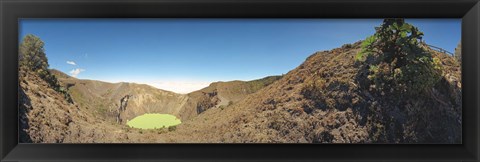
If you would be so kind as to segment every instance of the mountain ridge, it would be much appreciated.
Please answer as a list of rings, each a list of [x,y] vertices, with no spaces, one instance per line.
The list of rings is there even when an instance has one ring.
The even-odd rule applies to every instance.
[[[96,97],[87,99],[89,103],[93,102],[101,98],[101,102],[97,104],[86,106],[92,109],[99,107],[104,107],[106,102],[110,105],[106,111],[111,113],[103,114],[103,116],[111,119],[117,116],[114,112],[118,106],[118,102],[124,97],[128,95],[132,95],[132,99],[130,100],[126,110],[121,116],[125,121],[130,120],[137,116],[147,113],[165,113],[174,115],[184,120],[190,119],[200,113],[199,109],[208,109],[214,107],[218,107],[222,105],[227,105],[230,101],[235,102],[242,99],[246,94],[255,92],[259,87],[253,88],[245,87],[251,83],[260,82],[263,80],[269,80],[267,83],[273,82],[278,76],[267,77],[250,81],[237,81],[217,82],[211,83],[208,87],[186,94],[182,94],[160,89],[146,84],[128,83],[129,82],[112,83],[94,80],[84,79],[77,79],[55,69],[51,69],[52,73],[57,76],[59,81],[63,86],[68,87],[69,92],[75,101],[80,102],[80,105],[89,104],[81,102],[85,97],[84,96],[92,95]],[[245,92],[239,92],[240,96],[235,93],[229,93],[227,97],[222,96],[226,90],[225,87],[234,87],[243,85]],[[153,103],[143,104],[149,100],[153,100],[151,93],[157,101],[163,97],[169,97],[158,104]],[[223,87],[217,97],[217,87]],[[204,100],[203,105],[198,104],[199,100]],[[143,107],[156,107],[154,108],[146,109]],[[208,96],[207,93],[212,93],[212,96]],[[261,87],[263,85],[254,85]],[[112,92],[118,92],[113,95]],[[235,92],[241,91],[237,89]],[[132,110],[139,110],[137,111],[130,111]]]
[[[175,132],[160,135],[169,142],[181,141],[205,143],[217,142],[236,143],[291,143],[388,143],[459,143],[461,139],[461,112],[460,68],[454,58],[431,50],[434,56],[441,59],[444,67],[442,79],[438,86],[434,96],[427,95],[406,100],[405,105],[401,107],[390,103],[388,97],[372,93],[368,90],[359,86],[363,77],[358,74],[360,66],[355,62],[355,55],[359,52],[361,41],[344,47],[316,53],[311,56],[302,64],[287,73],[283,78],[251,95],[240,102],[222,110],[215,109],[209,110],[195,118],[180,125]],[[310,98],[309,94],[305,92],[312,80],[321,81],[324,87],[321,93],[322,98]],[[183,136],[189,132],[195,132],[197,138]],[[425,118],[437,118],[432,121]],[[442,88],[448,91],[441,92]]]
[[[367,76],[368,72],[365,68],[366,63],[356,61],[355,56],[361,49],[362,41],[330,50],[317,52],[308,57],[304,62],[284,75],[264,78],[248,82],[216,82],[202,89],[185,95],[181,95],[147,86],[135,84],[116,84],[76,79],[58,71],[52,70],[60,84],[73,99],[73,103],[69,103],[60,92],[55,91],[48,83],[32,72],[20,71],[20,98],[23,103],[20,107],[20,120],[22,124],[21,141],[44,142],[150,142],[169,143],[173,142],[196,143],[379,143],[460,143],[461,139],[462,107],[460,66],[457,59],[424,47],[432,56],[439,59],[442,66],[441,80],[427,93],[400,101],[381,92],[372,91]],[[144,113],[169,113],[179,115],[183,123],[170,130],[140,130],[126,127],[124,122]],[[118,111],[122,100],[130,95],[125,111]],[[123,120],[119,123],[115,120],[118,116]]]

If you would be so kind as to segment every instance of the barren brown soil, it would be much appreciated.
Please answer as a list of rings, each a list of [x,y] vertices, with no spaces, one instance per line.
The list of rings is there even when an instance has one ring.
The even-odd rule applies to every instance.
[[[461,143],[461,84],[460,65],[455,58],[435,51],[431,51],[443,64],[442,80],[426,94],[401,100],[381,93],[372,93],[366,83],[366,78],[362,63],[356,62],[354,57],[360,49],[360,41],[354,44],[327,51],[318,52],[307,58],[305,62],[285,75],[271,80],[267,78],[259,86],[244,82],[215,83],[204,89],[185,95],[181,95],[147,86],[127,83],[112,84],[95,81],[79,80],[56,74],[63,86],[69,87],[68,91],[74,100],[73,104],[66,102],[61,94],[50,89],[46,83],[33,74],[26,72],[21,72],[19,89],[22,101],[20,110],[23,134],[22,142],[106,142],[121,143],[125,142],[210,143]],[[121,117],[127,119],[146,112],[155,112],[170,113],[181,117],[183,122],[174,129],[166,130],[142,130],[130,128],[115,122],[114,113],[124,95],[133,95]],[[321,80],[321,90],[314,94],[306,93],[306,87]]]

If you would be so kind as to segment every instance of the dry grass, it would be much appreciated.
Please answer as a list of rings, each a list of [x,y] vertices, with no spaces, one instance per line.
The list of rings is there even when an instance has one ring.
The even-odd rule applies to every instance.
[[[97,82],[75,80],[75,86],[79,86],[77,95],[74,86],[71,92],[73,98],[79,103],[75,105],[69,104],[61,99],[50,99],[62,97],[57,92],[48,90],[43,82],[30,75],[21,79],[21,89],[25,91],[23,108],[28,115],[25,119],[29,126],[27,134],[36,142],[136,142],[198,143],[304,143],[461,143],[461,78],[459,65],[454,58],[437,53],[433,53],[442,61],[443,66],[442,81],[433,88],[428,94],[414,98],[399,99],[370,92],[370,84],[366,78],[368,72],[361,69],[354,57],[359,50],[359,42],[339,48],[315,53],[307,58],[305,62],[279,79],[265,84],[258,82],[251,84],[237,81],[212,84],[208,87],[183,98],[167,92],[150,90],[142,86],[130,84],[115,84],[109,85]],[[135,93],[142,96],[143,107],[151,103],[151,109],[133,106],[140,103],[133,102],[127,109],[131,109],[131,116],[163,105],[179,106],[175,104],[184,102],[184,108],[176,111],[182,119],[182,123],[173,130],[151,131],[139,131],[106,121],[92,111],[98,103],[93,102],[89,107],[88,99],[80,100],[89,97],[103,99],[110,99],[114,102],[127,93]],[[208,105],[199,115],[197,111],[199,98]],[[160,94],[177,97],[163,99],[159,95],[152,94]],[[64,83],[70,79],[63,78]]]

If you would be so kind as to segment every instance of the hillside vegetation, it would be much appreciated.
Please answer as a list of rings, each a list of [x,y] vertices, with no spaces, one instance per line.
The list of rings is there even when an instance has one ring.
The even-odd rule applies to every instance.
[[[200,90],[187,94],[179,94],[154,88],[150,86],[130,83],[109,83],[91,80],[76,79],[56,70],[49,69],[46,59],[32,59],[46,64],[40,71],[31,63],[22,64],[20,70],[20,98],[21,142],[120,142],[241,143],[461,143],[462,121],[461,71],[459,59],[430,49],[422,39],[423,33],[413,26],[400,19],[385,19],[374,35],[364,40],[326,51],[315,52],[300,65],[283,76],[273,76],[251,81],[216,82]],[[170,128],[147,130],[126,127],[126,121],[147,113],[171,114],[182,120],[180,125]],[[43,44],[23,43],[21,46],[32,46],[33,52],[43,48]],[[40,52],[41,58],[46,54]]]
[[[433,88],[431,93],[426,93],[400,101],[396,98],[383,95],[361,85],[364,80],[368,80],[367,76],[359,75],[362,65],[355,60],[355,56],[361,49],[361,42],[357,42],[346,48],[340,48],[315,53],[301,65],[276,82],[247,97],[240,102],[224,109],[213,109],[201,114],[197,117],[178,126],[176,131],[158,137],[159,141],[175,142],[179,141],[190,142],[232,142],[275,143],[280,142],[295,143],[299,142],[304,143],[461,143],[461,87],[458,63],[452,57],[433,51],[434,56],[440,58],[444,67],[441,79]],[[195,132],[195,137],[184,135]]]

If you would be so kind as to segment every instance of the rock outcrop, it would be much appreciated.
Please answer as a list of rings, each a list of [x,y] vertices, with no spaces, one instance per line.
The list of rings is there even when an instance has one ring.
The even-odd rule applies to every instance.
[[[181,108],[180,115],[182,120],[186,120],[191,119],[199,114],[204,112],[209,109],[214,108],[224,108],[231,105],[236,103],[242,100],[249,95],[254,93],[267,86],[282,78],[282,76],[271,76],[263,78],[249,81],[239,81],[219,82],[215,82],[206,87],[202,89],[188,94],[188,100],[186,105]]]
[[[123,118],[122,120],[121,115],[127,108],[128,102],[130,97],[132,97],[132,95],[128,95],[124,96],[124,97],[120,99],[120,105],[117,110],[116,121],[117,123],[122,124],[123,122]]]

